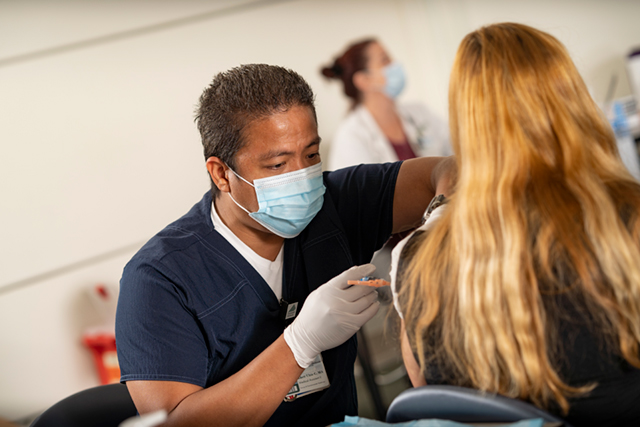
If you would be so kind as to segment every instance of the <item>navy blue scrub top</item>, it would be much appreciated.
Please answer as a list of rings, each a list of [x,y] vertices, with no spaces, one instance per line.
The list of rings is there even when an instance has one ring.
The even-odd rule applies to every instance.
[[[125,268],[122,276],[116,323],[117,348],[122,382],[138,380],[158,380],[191,383],[205,388],[224,380],[244,367],[279,337],[288,323],[281,319],[279,302],[270,287],[257,272],[214,228],[210,216],[212,195],[208,192],[189,212],[156,235],[135,255]],[[305,230],[295,238],[285,240],[284,257],[283,300],[299,303],[299,311],[309,293],[351,266],[369,262],[374,252],[382,246],[391,234],[394,189],[401,162],[378,165],[361,165],[324,174],[325,192],[323,207]],[[357,415],[357,399],[353,369],[357,348],[355,335],[347,342],[322,354],[331,385],[328,389],[280,405],[266,426],[323,426],[342,421],[345,415]]]

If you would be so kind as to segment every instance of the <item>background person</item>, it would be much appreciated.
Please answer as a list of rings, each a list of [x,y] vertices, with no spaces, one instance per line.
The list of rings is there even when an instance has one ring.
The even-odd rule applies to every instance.
[[[350,98],[352,103],[350,112],[340,125],[331,142],[328,167],[332,170],[362,163],[381,163],[408,159],[420,156],[445,156],[451,154],[447,124],[421,103],[397,103],[396,99],[403,90],[405,83],[405,73],[401,64],[393,61],[381,44],[376,39],[368,39],[350,45],[330,66],[322,68],[322,73],[325,77],[341,80],[345,95]]]
[[[347,281],[373,273],[372,265],[352,267],[367,262],[392,232],[412,228],[437,188],[446,188],[445,159],[427,158],[389,164],[361,166],[322,174],[313,91],[300,75],[286,68],[252,63],[218,74],[200,98],[196,121],[202,137],[206,166],[213,186],[187,214],[154,236],[128,263],[122,275],[116,322],[117,348],[122,377],[140,414],[162,409],[170,413],[166,426],[216,425],[225,426],[325,426],[357,414],[356,388],[353,371],[357,345],[354,333],[377,312],[376,293],[362,286],[347,286]],[[305,369],[312,369],[312,377],[322,379],[311,390],[292,390]],[[282,401],[291,392],[298,398]]]
[[[397,286],[399,290],[398,307],[404,318],[403,353],[413,384],[454,384],[523,399],[566,418],[572,425],[635,426],[640,418],[640,186],[621,162],[612,130],[592,98],[563,45],[551,35],[521,24],[505,23],[482,28],[466,36],[458,49],[451,76],[449,94],[452,142],[459,170],[455,191],[428,232],[415,234],[403,243]]]

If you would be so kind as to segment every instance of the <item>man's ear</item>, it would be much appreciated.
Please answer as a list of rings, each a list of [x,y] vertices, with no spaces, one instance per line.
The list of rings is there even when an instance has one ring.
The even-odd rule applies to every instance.
[[[228,168],[224,162],[218,158],[214,156],[207,158],[206,167],[213,182],[221,192],[229,192],[230,190],[229,183],[227,178],[226,171]]]

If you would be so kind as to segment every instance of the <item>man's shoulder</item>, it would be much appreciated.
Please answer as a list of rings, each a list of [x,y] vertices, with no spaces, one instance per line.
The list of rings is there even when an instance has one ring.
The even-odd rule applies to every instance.
[[[195,245],[203,244],[214,233],[214,229],[210,219],[211,194],[208,191],[186,214],[168,225],[151,238],[140,250],[134,257],[148,259],[160,259],[176,251],[182,251],[187,250]]]
[[[402,162],[375,164],[362,164],[324,173],[324,180],[326,191],[325,198],[330,198],[333,206],[337,211],[340,217],[346,216],[352,218],[355,214],[371,216],[370,208],[373,208],[372,204],[381,208],[380,204],[393,199],[396,181]],[[362,212],[363,205],[368,207]]]
[[[324,181],[328,191],[334,191],[348,187],[356,187],[364,189],[370,188],[373,189],[382,181],[395,181],[402,162],[397,162],[362,164],[324,172]]]

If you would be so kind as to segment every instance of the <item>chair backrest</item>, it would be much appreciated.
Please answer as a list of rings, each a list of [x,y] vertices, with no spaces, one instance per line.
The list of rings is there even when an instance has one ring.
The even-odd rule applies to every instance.
[[[95,387],[76,393],[56,403],[39,416],[31,425],[31,427],[84,427],[88,426],[101,427],[116,427],[125,420],[138,414],[136,408],[125,385],[121,384],[110,384]]]
[[[546,422],[558,422],[565,426],[570,427],[565,421],[551,414],[523,401],[502,396],[483,393],[477,390],[454,386],[429,385],[406,390],[395,398],[388,409],[386,421],[390,423],[404,422],[413,420],[434,418],[467,423],[492,423],[515,422],[526,419],[541,418]]]

